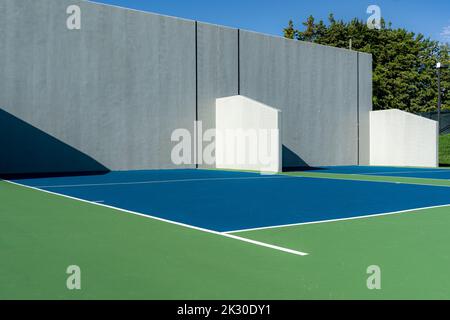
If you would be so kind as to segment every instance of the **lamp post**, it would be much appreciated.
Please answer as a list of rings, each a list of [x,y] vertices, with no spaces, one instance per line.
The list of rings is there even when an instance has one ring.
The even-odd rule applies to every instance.
[[[439,134],[440,132],[440,126],[441,120],[440,122],[441,114],[441,96],[442,92],[441,87],[441,69],[444,69],[448,68],[448,65],[444,65],[439,62],[438,62],[436,66],[438,78],[438,117],[437,122],[438,120]]]

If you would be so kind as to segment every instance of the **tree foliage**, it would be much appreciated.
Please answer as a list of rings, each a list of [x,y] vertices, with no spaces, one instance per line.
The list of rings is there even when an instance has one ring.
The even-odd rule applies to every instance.
[[[286,38],[312,42],[320,44],[349,49],[350,43],[353,50],[371,53],[373,57],[373,104],[375,110],[396,108],[410,112],[419,112],[432,111],[437,108],[438,93],[437,86],[436,63],[440,61],[445,64],[450,64],[449,55],[449,44],[443,44],[425,37],[421,34],[416,34],[403,29],[394,29],[382,19],[380,30],[368,28],[366,23],[355,18],[349,22],[337,20],[330,13],[327,24],[322,21],[317,22],[313,16],[309,16],[300,30],[295,28],[293,21],[289,21],[288,27],[283,30]],[[442,107],[450,110],[450,86],[450,69],[442,70],[442,86],[443,90]]]

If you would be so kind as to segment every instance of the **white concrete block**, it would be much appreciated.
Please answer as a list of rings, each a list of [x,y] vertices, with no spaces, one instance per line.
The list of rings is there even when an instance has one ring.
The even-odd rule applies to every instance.
[[[252,170],[266,172],[280,172],[282,164],[282,145],[280,136],[281,122],[281,111],[246,97],[242,96],[231,96],[216,100],[216,167],[222,169],[247,170]]]
[[[439,165],[438,154],[438,125],[436,121],[431,120],[399,110],[393,109],[392,110],[372,111],[370,114],[370,164],[380,166],[400,166],[423,167],[436,167]]]

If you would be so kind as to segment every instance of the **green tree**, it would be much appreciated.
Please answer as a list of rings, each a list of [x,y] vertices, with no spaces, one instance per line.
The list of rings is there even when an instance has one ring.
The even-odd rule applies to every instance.
[[[288,27],[287,27],[283,30],[284,36],[285,38],[292,39],[296,38],[297,34],[296,35],[296,30],[294,28],[294,24],[292,20],[291,19],[288,23]]]
[[[296,30],[292,20],[284,31],[286,37],[294,39],[343,48],[348,48],[351,40],[353,50],[371,53],[373,57],[373,87],[374,93],[373,100],[374,110],[395,108],[411,112],[420,112],[436,110],[437,104],[437,79],[435,66],[438,61],[449,64],[449,45],[440,43],[425,37],[421,34],[416,34],[403,29],[393,29],[391,24],[381,20],[381,30],[369,29],[364,21],[354,19],[347,23],[342,20],[336,20],[333,14],[330,14],[326,25],[323,21],[316,22],[313,16],[309,16],[303,24],[302,30]],[[442,103],[443,109],[450,109],[450,95],[445,91],[450,89],[450,69],[442,71],[442,85],[444,92]]]

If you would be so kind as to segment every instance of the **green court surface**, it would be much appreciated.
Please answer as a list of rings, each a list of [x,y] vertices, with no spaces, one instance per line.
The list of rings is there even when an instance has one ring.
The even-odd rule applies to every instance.
[[[18,186],[5,182],[0,183],[0,299],[446,299],[450,298],[450,231],[450,206],[369,218],[303,225],[237,233],[236,235],[291,249],[309,253],[309,256],[300,256],[189,228]],[[72,292],[66,288],[66,267],[77,264],[81,268],[82,290]],[[366,284],[368,276],[366,269],[372,265],[378,265],[381,269],[382,290],[368,290]],[[419,179],[426,185],[437,182]],[[405,182],[403,178],[396,177],[397,181]]]

